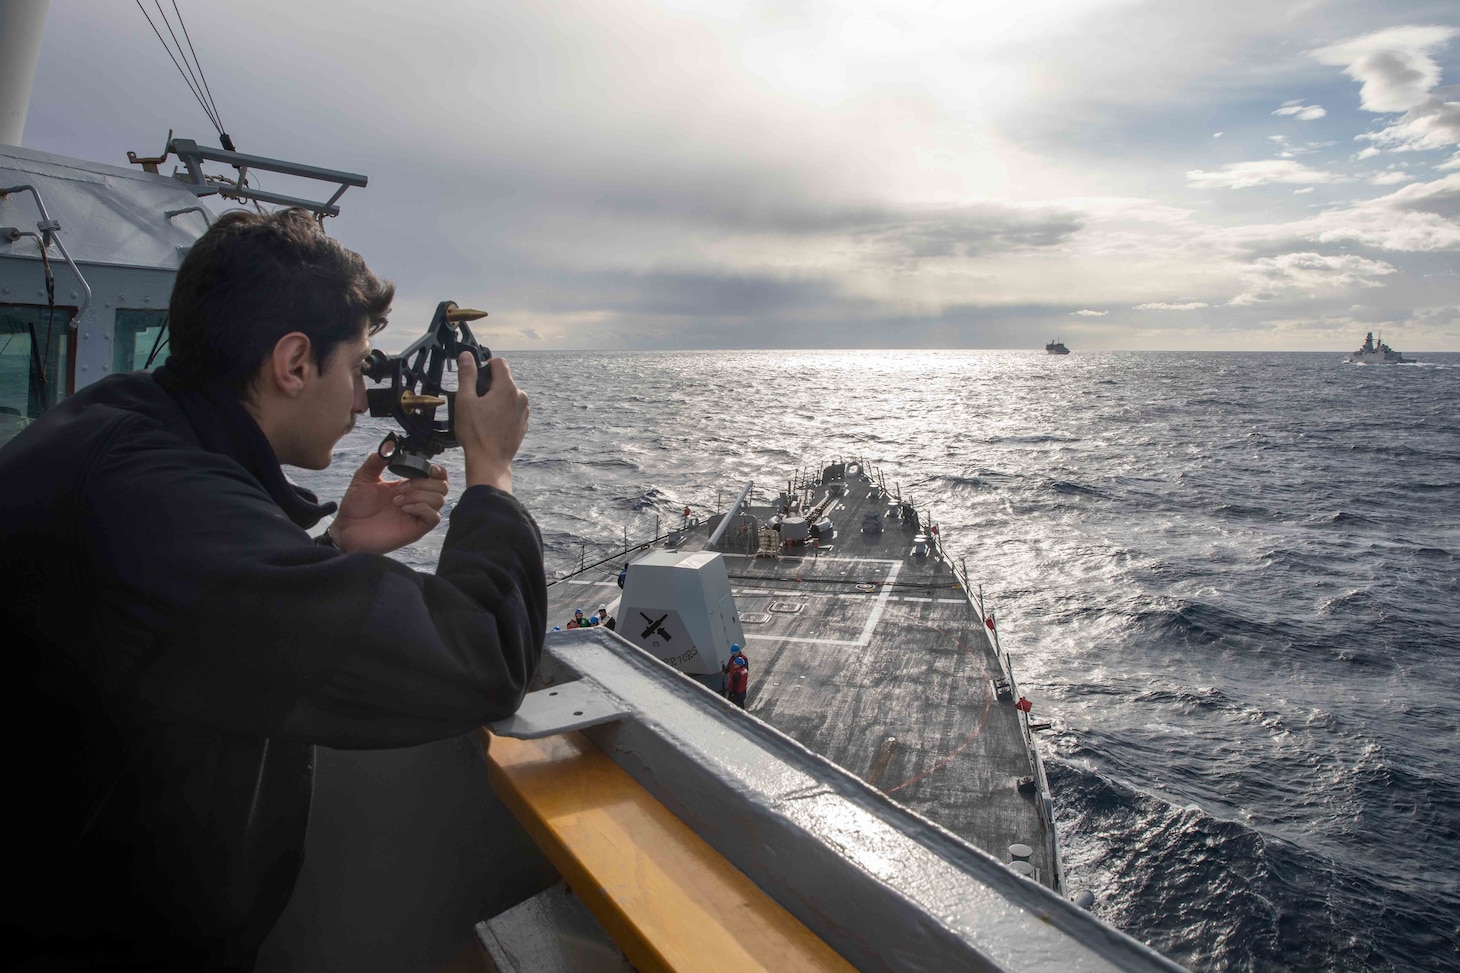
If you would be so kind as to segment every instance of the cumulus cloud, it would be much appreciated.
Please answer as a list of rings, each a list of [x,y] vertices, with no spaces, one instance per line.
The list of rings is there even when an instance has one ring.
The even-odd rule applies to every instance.
[[[1082,309],[1072,312],[1073,315],[1089,317],[1102,317],[1107,315],[1108,311],[1101,310]]]
[[[1309,186],[1293,190],[1294,195],[1308,194],[1314,192],[1314,187]]]
[[[1448,100],[1457,89],[1438,89],[1442,71],[1432,55],[1460,34],[1460,28],[1433,26],[1405,26],[1379,31],[1310,52],[1321,63],[1338,67],[1361,84],[1360,99],[1362,109],[1378,113],[1405,113],[1397,122],[1377,132],[1365,133],[1357,137],[1393,151],[1412,151],[1441,148],[1460,143],[1460,101]]]
[[[1407,182],[1413,181],[1414,177],[1410,174],[1402,171],[1395,170],[1390,170],[1370,177],[1369,182],[1375,185],[1387,186]]]
[[[1299,250],[1317,246],[1353,245],[1399,253],[1435,253],[1460,250],[1460,171],[1431,181],[1411,183],[1386,195],[1334,207],[1300,220],[1232,228],[1215,238],[1236,251],[1272,253],[1280,249]]]
[[[1393,125],[1376,132],[1360,134],[1357,138],[1394,151],[1415,151],[1446,148],[1460,143],[1460,101],[1445,101],[1438,97],[1431,97],[1406,113]]]
[[[1317,105],[1304,105],[1300,103],[1281,107],[1270,114],[1277,116],[1290,116],[1302,121],[1311,121],[1323,118],[1327,113],[1325,109]]]
[[[1368,111],[1384,113],[1407,111],[1423,103],[1440,80],[1440,68],[1430,55],[1460,33],[1460,29],[1435,26],[1403,26],[1379,31],[1310,52],[1310,56],[1325,65],[1341,67],[1345,73],[1361,84],[1361,106]]]
[[[1398,272],[1395,267],[1385,262],[1349,254],[1332,255],[1313,252],[1297,252],[1255,259],[1245,269],[1243,273],[1249,288],[1229,302],[1233,306],[1253,305],[1292,297],[1315,297],[1320,292],[1356,287],[1383,287],[1379,278]]]
[[[1460,174],[1446,176],[1430,182],[1413,184],[1372,202],[1374,208],[1404,212],[1418,212],[1453,220],[1460,218]],[[1460,234],[1460,226],[1456,226],[1456,231]]]
[[[1321,184],[1345,181],[1345,177],[1332,173],[1314,169],[1293,160],[1277,159],[1228,164],[1218,171],[1194,170],[1186,172],[1188,184],[1196,188],[1222,188],[1241,189],[1273,184]]]
[[[1209,303],[1201,302],[1177,303],[1152,302],[1134,306],[1134,310],[1182,311],[1200,309],[1209,307]]]

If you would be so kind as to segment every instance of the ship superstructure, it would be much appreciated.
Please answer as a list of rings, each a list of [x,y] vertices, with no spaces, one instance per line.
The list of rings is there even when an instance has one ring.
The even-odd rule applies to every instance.
[[[212,213],[199,203],[199,197],[221,195],[234,199],[304,207],[325,215],[337,214],[337,202],[347,188],[367,184],[364,176],[231,152],[171,138],[161,158],[134,159],[141,169],[97,163],[0,144],[0,442],[4,442],[60,399],[110,374],[127,372],[165,362],[167,309],[177,269],[192,244],[211,225]],[[335,194],[326,200],[311,200],[263,192],[243,183],[250,168],[335,184]],[[235,182],[203,171],[205,162],[230,167]],[[175,155],[180,168],[176,178],[158,173],[158,165]]]
[[[1373,333],[1369,331],[1366,335],[1364,343],[1359,349],[1348,356],[1346,361],[1350,363],[1371,364],[1390,364],[1411,363],[1415,359],[1407,359],[1380,340],[1376,342]]]

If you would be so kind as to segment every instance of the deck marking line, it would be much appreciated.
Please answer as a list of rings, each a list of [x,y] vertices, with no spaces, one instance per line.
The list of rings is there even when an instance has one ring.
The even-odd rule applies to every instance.
[[[896,581],[902,566],[901,562],[893,562],[886,579],[889,584],[882,585],[878,596],[857,644],[864,646],[870,645],[872,635],[883,614],[892,591],[890,583]]]

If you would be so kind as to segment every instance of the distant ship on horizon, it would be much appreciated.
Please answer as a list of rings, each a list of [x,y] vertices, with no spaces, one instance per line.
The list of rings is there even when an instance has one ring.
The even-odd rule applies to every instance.
[[[1373,332],[1368,332],[1364,344],[1356,351],[1350,354],[1346,359],[1347,363],[1384,364],[1413,363],[1414,359],[1405,358],[1382,341],[1375,342]]]
[[[1069,349],[1061,342],[1057,340],[1051,340],[1045,347],[1046,354],[1055,355],[1066,355],[1070,354]]]

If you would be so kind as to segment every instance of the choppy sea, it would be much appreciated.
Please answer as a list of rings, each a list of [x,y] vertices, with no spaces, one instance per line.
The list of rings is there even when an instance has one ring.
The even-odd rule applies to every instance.
[[[984,586],[1024,690],[1053,729],[1041,735],[1071,890],[1091,889],[1098,915],[1193,970],[1460,970],[1460,354],[1419,354],[1419,365],[1349,366],[1340,354],[920,352],[507,353],[516,380],[532,397],[532,426],[515,468],[516,491],[542,525],[550,572],[596,559],[689,506],[703,515],[750,478],[767,487],[835,458],[868,460],[941,524],[944,544]],[[368,418],[341,444],[333,470],[306,480],[330,496],[389,427]],[[442,531],[400,555],[425,570],[434,565]],[[445,457],[459,485],[460,456]]]

